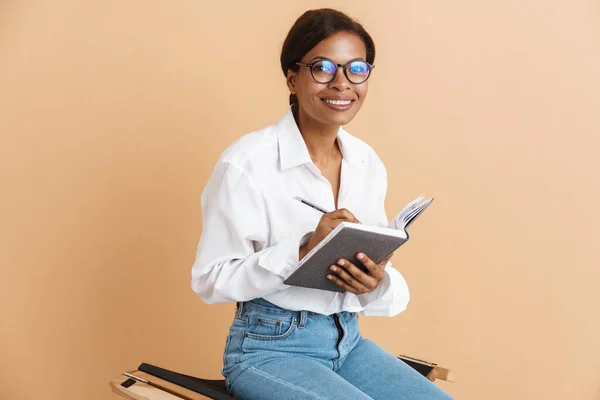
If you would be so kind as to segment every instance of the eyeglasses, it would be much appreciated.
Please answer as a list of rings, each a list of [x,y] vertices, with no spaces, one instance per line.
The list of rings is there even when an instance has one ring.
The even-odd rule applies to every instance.
[[[316,82],[324,84],[328,83],[334,80],[337,74],[338,67],[343,68],[344,74],[349,81],[354,84],[360,84],[365,82],[369,78],[371,71],[375,66],[364,61],[360,60],[354,60],[344,64],[337,64],[330,60],[326,59],[321,59],[314,62],[306,64],[298,62],[295,64],[299,65],[309,67],[313,78]]]

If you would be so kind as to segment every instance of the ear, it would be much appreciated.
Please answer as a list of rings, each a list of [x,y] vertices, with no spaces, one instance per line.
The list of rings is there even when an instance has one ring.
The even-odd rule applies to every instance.
[[[297,74],[293,71],[290,69],[288,69],[286,79],[288,88],[291,94],[296,94],[297,90],[296,89]]]

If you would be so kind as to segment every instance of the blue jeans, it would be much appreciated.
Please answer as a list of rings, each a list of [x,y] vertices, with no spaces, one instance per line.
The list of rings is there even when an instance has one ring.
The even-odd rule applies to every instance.
[[[450,396],[409,366],[371,341],[363,338],[359,331],[357,313],[344,312],[328,316],[306,311],[290,311],[276,306],[263,299],[257,299],[239,304],[225,345],[223,374],[230,392],[236,399],[342,399],[367,399],[448,400]]]

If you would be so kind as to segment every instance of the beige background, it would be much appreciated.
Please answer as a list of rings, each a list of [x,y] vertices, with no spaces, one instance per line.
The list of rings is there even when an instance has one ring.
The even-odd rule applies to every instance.
[[[411,231],[413,239],[394,259],[413,292],[408,310],[395,318],[361,318],[362,331],[390,351],[433,360],[458,373],[458,383],[438,383],[458,399],[600,399],[599,227],[600,63],[600,7],[597,1],[506,0],[502,1],[287,1],[236,2],[194,1],[5,1],[0,2],[0,397],[4,399],[112,399],[107,381],[144,361],[194,375],[218,379],[225,334],[233,312],[233,304],[207,306],[190,290],[190,271],[201,229],[200,193],[221,151],[240,135],[278,121],[287,107],[287,90],[278,63],[280,45],[296,17],[306,9],[325,5],[343,9],[361,20],[374,37],[378,52],[368,100],[348,130],[372,144],[388,167],[390,184],[387,208],[390,215],[421,192],[438,199]]]

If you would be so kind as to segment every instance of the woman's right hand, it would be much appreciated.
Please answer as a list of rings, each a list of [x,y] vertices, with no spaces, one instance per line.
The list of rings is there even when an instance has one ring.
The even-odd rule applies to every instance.
[[[299,254],[299,259],[302,259],[309,252],[324,238],[343,221],[356,223],[360,223],[356,218],[349,210],[342,208],[329,213],[323,214],[313,234],[307,243],[300,247]]]

